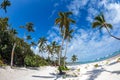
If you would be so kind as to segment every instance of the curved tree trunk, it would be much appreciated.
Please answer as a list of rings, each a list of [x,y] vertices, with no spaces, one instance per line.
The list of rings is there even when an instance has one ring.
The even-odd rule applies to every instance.
[[[15,42],[12,49],[11,58],[11,69],[13,66],[13,64],[14,52],[16,45],[16,44]]]
[[[118,40],[120,40],[120,38],[117,37],[112,35],[108,29],[109,28],[105,27],[110,36]]]
[[[67,60],[65,60],[67,52],[68,40],[66,43],[65,53],[64,58],[64,68],[66,65],[65,61]]]

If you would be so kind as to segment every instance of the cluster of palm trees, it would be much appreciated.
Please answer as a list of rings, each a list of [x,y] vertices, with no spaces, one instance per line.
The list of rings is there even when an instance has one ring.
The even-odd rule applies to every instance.
[[[60,12],[58,13],[59,17],[55,20],[55,25],[58,25],[59,28],[61,33],[62,39],[62,43],[61,45],[59,44],[55,41],[54,41],[49,44],[48,43],[46,38],[44,37],[39,38],[38,44],[39,50],[40,53],[41,51],[41,55],[45,55],[42,53],[48,53],[48,58],[52,57],[52,60],[54,60],[54,57],[57,56],[58,58],[58,65],[63,65],[66,66],[66,61],[65,63],[66,58],[67,52],[68,43],[70,42],[72,38],[72,34],[74,31],[70,26],[72,22],[74,25],[75,21],[69,17],[71,16],[69,15],[72,15],[72,12]],[[30,35],[28,33],[25,40],[23,39],[21,39],[16,36],[17,32],[16,30],[9,27],[10,25],[8,23],[8,18],[6,17],[4,18],[0,18],[0,34],[3,34],[0,37],[0,42],[2,38],[2,36],[6,36],[4,35],[6,32],[9,33],[11,35],[12,39],[11,39],[13,43],[12,45],[13,47],[12,46],[11,59],[11,65],[12,67],[13,63],[15,48],[18,46],[23,46],[24,41],[26,41],[27,43],[27,41],[32,39]],[[99,27],[101,30],[101,28],[105,28],[111,37],[116,38],[114,39],[120,40],[120,38],[117,37],[112,35],[109,30],[110,29],[112,29],[112,25],[106,22],[106,21],[103,14],[101,14],[95,17],[95,21],[92,23],[92,27],[94,28]],[[10,1],[8,0],[3,0],[3,1],[0,5],[1,9],[3,9],[6,13],[7,11],[7,7],[11,5]],[[34,32],[33,25],[34,24],[30,22],[28,23],[24,26],[20,26],[20,28],[23,28],[27,30],[27,32]],[[31,44],[30,42],[29,45],[34,46],[36,46],[36,43],[32,41],[31,40]],[[64,63],[62,64],[61,64],[61,60],[62,56],[64,60]],[[66,43],[65,50],[63,50],[64,48],[64,43]],[[23,52],[25,51],[25,47],[24,46]],[[63,55],[63,51],[65,51],[64,53]],[[1,44],[0,46],[1,48]],[[75,57],[74,55],[73,57]]]
[[[62,37],[63,40],[62,41],[61,48],[60,46],[59,59],[59,65],[61,65],[60,61],[62,53],[62,49],[64,44],[64,41],[66,41],[66,47],[64,57],[64,66],[66,66],[65,63],[66,56],[68,43],[71,39],[72,38],[72,34],[74,30],[72,29],[70,29],[70,25],[71,23],[75,23],[76,22],[72,19],[68,17],[73,14],[71,13],[73,12],[59,12],[59,19],[58,17],[55,21],[55,24],[58,24],[59,26]]]

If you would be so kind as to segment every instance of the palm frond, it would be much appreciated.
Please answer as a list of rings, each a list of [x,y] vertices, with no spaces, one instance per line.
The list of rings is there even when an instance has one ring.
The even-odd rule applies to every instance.
[[[60,17],[63,17],[64,16],[63,12],[60,12],[58,13]]]
[[[71,12],[66,12],[64,13],[68,18],[68,16],[74,14]]]
[[[75,23],[76,23],[75,20],[71,19],[69,19],[70,22]]]
[[[93,22],[92,24],[92,28],[95,28],[101,26],[101,23],[96,21],[97,22]]]
[[[106,24],[108,28],[112,29],[113,28],[111,24],[108,23]]]
[[[57,18],[55,21],[55,24],[58,24],[61,20],[61,18]]]

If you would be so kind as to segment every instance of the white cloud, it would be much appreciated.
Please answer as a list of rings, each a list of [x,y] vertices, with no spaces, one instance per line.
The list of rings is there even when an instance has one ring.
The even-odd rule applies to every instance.
[[[75,16],[79,16],[80,14],[80,9],[85,8],[83,7],[87,4],[88,0],[75,0],[71,1],[70,5],[67,6],[70,12],[71,10]]]
[[[120,44],[118,40],[112,38],[108,35],[106,35],[102,36],[100,40],[98,42],[98,40],[99,38],[97,37],[101,34],[97,31],[96,32],[90,31],[88,32],[82,29],[81,29],[78,31],[82,34],[77,33],[75,34],[75,38],[73,39],[69,45],[67,56],[68,56],[68,60],[69,62],[72,54],[76,54],[78,57],[80,62],[81,61],[86,61],[91,59],[95,59],[99,57],[97,56],[102,57],[103,57],[107,55],[111,54],[116,51],[120,49]],[[90,39],[86,41],[87,38],[88,38]],[[89,38],[90,36],[91,38],[91,39]],[[97,38],[98,38],[97,40],[96,38]]]

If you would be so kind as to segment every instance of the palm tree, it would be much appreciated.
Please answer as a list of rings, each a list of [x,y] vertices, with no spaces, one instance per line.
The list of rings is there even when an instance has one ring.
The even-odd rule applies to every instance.
[[[39,52],[43,53],[44,52],[46,51],[47,41],[48,40],[44,37],[40,37],[42,38],[39,38],[38,45],[39,43],[38,47],[39,45]]]
[[[36,46],[36,43],[32,41],[30,45],[32,46]]]
[[[25,28],[26,28],[28,32],[34,32],[33,26],[34,24],[30,22],[26,24]]]
[[[46,50],[48,52],[48,59],[50,59],[50,56],[49,55],[52,55],[53,50],[52,52],[52,46],[51,45],[47,45]]]
[[[14,54],[15,48],[17,44],[15,43],[19,43],[18,42],[16,38],[17,31],[15,29],[11,29],[10,32],[11,37],[13,37],[13,42],[14,42],[11,54],[11,69],[13,65]]]
[[[65,64],[65,60],[67,52],[68,41],[69,43],[72,37],[72,34],[74,30],[72,28],[71,30],[67,29],[66,30],[65,34],[66,44],[65,52],[64,59],[64,66],[67,66]]]
[[[8,30],[7,29],[9,25],[8,22],[8,18],[6,17],[4,18],[0,18],[0,31]]]
[[[31,40],[32,39],[30,35],[27,35],[26,40]]]
[[[52,61],[54,56],[54,54],[56,53],[55,49],[56,51],[57,45],[56,41],[54,41],[51,43],[52,49]]]
[[[120,40],[120,38],[114,36],[110,33],[109,29],[112,29],[113,28],[111,24],[106,22],[106,21],[103,14],[101,14],[97,16],[96,15],[95,20],[92,24],[92,28],[97,28],[98,26],[101,30],[101,28],[105,28],[111,37],[116,38],[114,39]]]
[[[27,30],[27,32],[34,32],[35,31],[33,27],[35,25],[33,23],[29,22],[28,23],[27,22],[25,26],[20,26],[20,28],[23,28]],[[30,35],[27,35],[26,38],[26,40],[31,40],[32,39]],[[25,34],[25,33],[24,32],[24,34]]]
[[[72,59],[71,57],[72,62],[75,62],[77,59],[78,61],[78,59],[76,55],[72,55]]]
[[[70,29],[69,28],[70,23],[75,23],[75,21],[69,18],[69,14],[70,15],[73,13],[71,12],[59,12],[59,19],[58,17],[55,21],[55,24],[59,24],[59,27],[62,34],[63,31],[63,38],[61,47],[59,55],[59,66],[60,64],[60,58],[62,54],[62,47],[64,43],[65,33],[66,29]]]
[[[6,14],[7,11],[7,7],[11,5],[10,1],[8,0],[3,0],[3,1],[0,6],[1,6],[2,10],[3,8]]]

